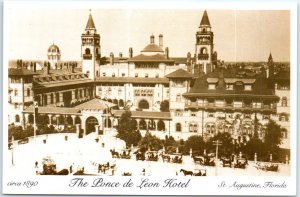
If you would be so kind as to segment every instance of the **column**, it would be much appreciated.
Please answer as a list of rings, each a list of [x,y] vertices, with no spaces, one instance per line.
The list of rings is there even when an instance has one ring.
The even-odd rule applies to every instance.
[[[56,119],[56,124],[58,128],[59,116],[59,115],[55,115]]]
[[[25,119],[23,120],[25,125],[27,123],[28,125],[29,122],[29,114],[25,113],[24,115]]]
[[[73,125],[75,125],[75,121],[76,115],[71,115],[73,121]]]
[[[158,120],[154,120],[155,124],[155,129],[157,132],[158,128],[158,123],[159,121]]]
[[[49,120],[49,124],[52,125],[52,114],[48,114]]]
[[[98,135],[99,131],[99,125],[95,125],[95,134]]]
[[[139,131],[140,128],[139,127],[140,119],[136,119],[137,123],[137,128]]]
[[[80,124],[76,124],[76,131],[77,137],[79,137],[80,129]]]
[[[150,121],[149,119],[145,119],[146,125],[146,130],[149,131],[149,127]]]
[[[111,122],[111,130],[113,128],[114,122],[114,118],[113,117],[109,117],[109,118]]]

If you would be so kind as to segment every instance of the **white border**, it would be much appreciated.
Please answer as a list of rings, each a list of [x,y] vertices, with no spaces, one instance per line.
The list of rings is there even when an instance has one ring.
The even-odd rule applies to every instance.
[[[162,2],[154,1],[97,1],[99,2],[91,1],[64,1],[60,2],[56,1],[52,2],[48,1],[5,1],[4,3],[3,28],[4,26],[3,43],[4,54],[3,63],[3,124],[3,158],[8,158],[7,143],[7,123],[8,113],[5,106],[8,101],[6,94],[8,91],[8,57],[4,50],[8,48],[6,38],[9,36],[6,28],[8,24],[6,20],[7,12],[7,8],[16,6],[29,7],[57,8],[58,6],[62,8],[71,9],[75,8],[80,9],[88,9],[92,7],[97,7],[97,9],[192,9],[220,9],[259,10],[282,10],[286,9],[291,11],[291,37],[290,41],[291,47],[291,57],[290,61],[291,69],[291,132],[290,140],[291,148],[291,175],[288,177],[231,177],[206,177],[203,179],[192,179],[190,188],[184,189],[162,189],[141,190],[137,188],[131,189],[121,188],[116,189],[110,188],[68,188],[70,177],[26,177],[26,179],[39,180],[39,186],[32,189],[10,187],[6,187],[7,180],[13,178],[3,170],[3,188],[3,192],[8,194],[132,194],[137,195],[142,194],[147,195],[151,194],[162,195],[197,195],[195,194],[217,195],[277,195],[281,196],[286,195],[296,195],[296,156],[297,150],[296,146],[297,132],[297,98],[296,100],[297,91],[297,2],[223,2],[167,1]],[[275,190],[263,189],[259,190],[255,189],[246,189],[240,190],[228,189],[221,189],[216,186],[225,179],[228,183],[236,180],[247,183],[251,182],[262,183],[266,181],[272,181],[276,182],[284,181],[289,186],[285,189]],[[104,177],[105,180],[118,180],[122,182],[129,179],[128,177]],[[156,177],[151,177],[151,180],[160,182],[162,178]],[[129,177],[134,181],[139,182],[141,177]],[[21,177],[14,177],[14,180],[25,180]],[[87,180],[95,179],[92,177],[83,177]],[[184,177],[173,177],[175,178],[184,180]],[[3,169],[7,167],[4,161],[3,163]]]

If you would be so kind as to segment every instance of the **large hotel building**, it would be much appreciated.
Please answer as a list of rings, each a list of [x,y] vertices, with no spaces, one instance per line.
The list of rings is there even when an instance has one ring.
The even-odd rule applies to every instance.
[[[52,43],[47,52],[48,59],[43,61],[23,60],[9,60],[9,103],[8,107],[9,115],[9,123],[26,127],[34,122],[34,114],[33,101],[38,103],[38,113],[46,115],[47,122],[60,129],[66,123],[76,125],[86,135],[96,130],[104,135],[114,131],[122,112],[126,109],[130,109],[139,129],[142,134],[147,130],[159,137],[172,136],[177,140],[182,139],[186,140],[189,136],[198,135],[209,138],[219,132],[229,132],[235,140],[240,141],[246,140],[253,135],[256,127],[259,135],[263,139],[267,122],[272,119],[281,125],[284,142],[281,147],[289,148],[290,117],[290,76],[288,71],[275,69],[271,53],[268,59],[268,63],[257,69],[235,66],[229,66],[217,59],[217,53],[214,49],[214,35],[208,15],[205,10],[195,35],[195,48],[194,55],[188,53],[183,57],[170,57],[169,48],[164,46],[163,35],[150,35],[149,44],[142,49],[128,48],[128,54],[108,54],[107,57],[101,54],[101,38],[90,13],[84,32],[81,36],[81,61],[61,61],[62,54],[58,46]],[[160,111],[161,102],[169,102],[169,110]],[[133,56],[133,50],[140,50],[139,55]]]

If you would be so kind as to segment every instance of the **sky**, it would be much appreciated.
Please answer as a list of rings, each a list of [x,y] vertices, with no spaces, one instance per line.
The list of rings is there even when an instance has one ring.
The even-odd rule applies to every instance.
[[[92,14],[97,30],[101,37],[101,52],[102,56],[109,56],[110,52],[114,53],[116,58],[121,51],[124,56],[128,56],[128,51],[129,47],[133,47],[133,56],[138,55],[145,46],[150,43],[150,35],[154,34],[156,43],[158,44],[158,35],[163,33],[163,41],[164,47],[169,47],[169,53],[171,57],[185,57],[189,51],[193,55],[195,51],[195,35],[200,23],[204,10],[188,9],[179,10],[161,9],[91,9],[57,8],[46,8],[13,6],[8,9],[4,18],[6,21],[5,31],[7,36],[5,39],[9,59],[47,59],[47,48],[53,43],[59,46],[62,60],[80,60],[81,46],[81,35],[84,31],[90,11]],[[226,61],[266,61],[271,51],[274,61],[290,61],[290,12],[285,10],[211,10],[207,10],[214,35],[214,49],[218,54],[218,59]]]

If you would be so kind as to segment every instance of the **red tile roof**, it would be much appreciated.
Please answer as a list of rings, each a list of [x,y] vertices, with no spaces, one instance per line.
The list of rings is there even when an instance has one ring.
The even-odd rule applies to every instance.
[[[29,76],[31,75],[35,75],[38,74],[30,70],[23,68],[10,68],[8,74],[10,76],[27,76],[25,75]]]
[[[167,78],[193,78],[193,75],[185,70],[181,69],[179,69],[165,76]]]
[[[165,56],[165,55],[158,54],[150,56],[145,55],[141,54],[139,55],[138,55],[134,57],[129,59],[128,61],[131,62],[139,62],[137,61],[142,62],[167,62],[174,63],[174,60],[170,59],[167,59]]]
[[[107,101],[104,101],[98,98],[95,98],[79,105],[75,106],[74,108],[82,110],[103,110],[107,109],[108,106],[110,108],[115,106],[116,105],[112,103]]]
[[[144,111],[131,111],[132,116],[133,118],[150,119],[165,119],[170,120],[172,119],[171,116],[170,112],[160,112]],[[113,112],[112,112],[115,116],[120,117],[124,111],[125,110],[113,110]]]
[[[94,80],[97,82],[102,82],[117,83],[115,82],[122,83],[152,83],[165,84],[169,84],[169,79],[167,78],[150,78],[132,77],[98,77]]]

